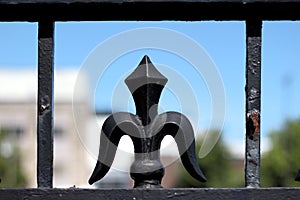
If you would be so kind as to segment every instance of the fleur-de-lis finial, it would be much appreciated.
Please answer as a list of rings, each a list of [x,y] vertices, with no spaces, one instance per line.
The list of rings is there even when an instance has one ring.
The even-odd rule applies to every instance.
[[[136,115],[130,113],[122,112],[114,113],[106,119],[101,130],[98,160],[89,182],[91,184],[103,178],[109,170],[113,161],[119,141],[123,135],[129,135],[133,142],[135,154],[135,160],[131,166],[130,173],[135,182],[134,187],[150,188],[161,187],[161,181],[164,174],[164,168],[160,160],[160,153],[159,153],[161,142],[166,135],[171,135],[176,141],[183,165],[192,177],[205,183],[206,179],[197,162],[195,150],[195,141],[193,129],[187,117],[180,113],[176,112],[167,112],[158,115],[158,104],[162,90],[167,82],[167,78],[162,75],[154,66],[151,62],[148,56],[144,56],[137,68],[129,75],[125,81],[134,99],[136,110]]]
[[[161,74],[154,66],[151,62],[148,56],[144,56],[142,60],[136,69],[127,77],[125,81],[134,99],[135,104],[136,108],[136,115],[139,116],[143,124],[143,125],[147,125],[151,122],[151,118],[153,119],[157,114],[158,103],[160,98],[161,93],[164,87],[168,80],[168,79]]]

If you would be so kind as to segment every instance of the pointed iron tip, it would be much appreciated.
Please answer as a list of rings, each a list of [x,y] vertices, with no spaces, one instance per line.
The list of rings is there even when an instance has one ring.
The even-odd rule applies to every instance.
[[[95,181],[90,178],[88,181],[89,185],[92,185]]]
[[[99,180],[97,180],[97,176],[94,171],[93,173],[90,178],[89,177],[88,183],[91,185],[97,181]]]
[[[110,168],[110,167],[107,166],[98,161],[97,161],[96,165],[93,171],[91,176],[88,181],[89,184],[91,185],[96,182],[100,180],[106,175]]]
[[[141,61],[140,64],[152,63],[148,55],[144,55],[144,56]]]
[[[97,181],[98,181],[96,174],[93,172],[93,173],[90,178],[89,177],[88,183],[91,185]]]
[[[152,63],[148,55],[145,55],[142,59],[141,61],[135,69],[125,80],[125,82],[128,86],[134,84],[134,85],[139,84],[139,86],[150,83],[155,83],[161,85],[165,85],[168,80],[167,78],[160,73]],[[137,88],[135,87],[134,87],[135,89]]]
[[[151,61],[148,55],[144,55],[142,59],[138,65],[138,67],[141,66],[146,66],[146,67],[148,71],[149,66],[152,65],[154,66]]]
[[[201,176],[201,177],[200,181],[204,183],[208,180],[207,179],[203,173]]]

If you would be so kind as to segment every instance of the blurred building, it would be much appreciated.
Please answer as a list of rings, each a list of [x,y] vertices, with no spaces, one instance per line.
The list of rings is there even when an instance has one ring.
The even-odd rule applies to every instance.
[[[130,166],[134,158],[132,142],[129,137],[122,137],[113,165],[108,173],[103,179],[93,186],[88,186],[87,181],[92,172],[98,156],[100,131],[103,123],[109,113],[97,113],[97,116],[91,107],[91,96],[88,89],[88,81],[84,77],[78,78],[77,71],[71,70],[56,70],[54,80],[54,97],[55,101],[54,122],[54,187],[88,187],[121,188],[128,188],[132,187],[132,181],[129,175]],[[10,156],[14,145],[19,147],[22,159],[18,163],[24,171],[28,183],[27,187],[36,187],[36,160],[37,156],[36,143],[37,139],[36,135],[37,125],[36,107],[37,99],[37,72],[33,70],[2,70],[0,74],[0,131],[5,132],[8,136],[2,144],[0,153]],[[166,170],[163,182],[164,187],[172,187],[178,170],[178,151],[176,145],[170,136],[163,140],[161,151],[162,161],[166,167]],[[74,98],[74,92],[75,88],[78,95]]]
[[[8,135],[5,147],[5,152],[9,152],[14,145],[20,149],[22,159],[19,163],[24,170],[28,183],[28,187],[36,187],[36,144],[37,118],[36,114],[37,92],[37,72],[32,70],[1,70],[0,77],[0,130]],[[85,152],[77,135],[74,124],[72,106],[74,84],[77,80],[77,72],[70,70],[64,71],[55,71],[54,97],[55,101],[54,120],[54,186],[67,186],[71,183],[75,185],[81,185],[88,175],[87,166],[88,162],[83,162],[86,158]],[[79,109],[83,110],[86,116],[91,115],[91,111],[86,98],[88,95],[84,93],[86,89],[82,88],[83,98],[76,103]],[[86,128],[86,122],[81,122],[75,126],[83,132]]]

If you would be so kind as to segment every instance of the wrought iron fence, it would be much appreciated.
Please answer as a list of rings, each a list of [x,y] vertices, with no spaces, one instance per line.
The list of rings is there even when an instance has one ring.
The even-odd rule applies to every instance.
[[[79,199],[177,199],[181,198],[185,199],[192,198],[225,199],[298,199],[300,195],[300,188],[259,188],[260,184],[260,133],[261,89],[261,29],[263,20],[300,20],[300,0],[294,0],[190,0],[134,0],[130,1],[124,0],[41,0],[0,0],[0,21],[29,21],[38,22],[38,89],[37,122],[37,141],[38,147],[37,164],[37,180],[38,188],[32,189],[0,189],[0,195],[1,199]],[[246,25],[246,111],[245,115],[246,119],[245,187],[246,188],[216,189],[203,189],[199,188],[183,189],[165,189],[161,188],[147,189],[81,189],[77,188],[61,189],[53,189],[52,181],[53,173],[53,140],[52,136],[53,128],[53,50],[54,44],[53,35],[56,21],[104,21],[106,20],[149,20],[153,21],[166,20],[187,20],[191,21],[212,20],[236,20],[245,21]]]

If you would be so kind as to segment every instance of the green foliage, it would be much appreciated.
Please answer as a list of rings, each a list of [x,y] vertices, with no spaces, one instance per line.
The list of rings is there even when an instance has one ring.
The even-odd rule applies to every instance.
[[[300,168],[300,120],[295,120],[293,121],[287,121],[282,129],[278,131],[274,131],[270,133],[270,137],[272,145],[270,151],[262,156],[261,165],[261,187],[276,187],[299,186],[299,182],[294,181],[299,168]]]
[[[189,175],[187,171],[182,167],[182,169],[176,184],[176,187],[244,187],[243,171],[243,161],[235,161],[232,157],[226,146],[224,144],[221,137],[218,142],[213,149],[207,156],[202,159],[198,159],[198,163],[200,167],[205,175],[207,179],[207,183],[202,183],[198,181]],[[198,153],[200,149],[203,140],[200,137],[196,142],[196,152]],[[208,134],[217,134],[217,132],[212,132]],[[242,166],[241,167],[240,162],[242,162]]]
[[[12,153],[5,153],[6,149],[5,143],[8,144],[9,140],[7,139],[7,135],[0,132],[0,146],[1,150],[0,155],[0,176],[1,180],[0,187],[3,188],[8,188],[25,187],[26,185],[26,180],[20,166],[20,161],[21,157],[20,155],[20,151],[17,145],[13,145],[11,141],[10,146],[10,150],[8,150]]]

